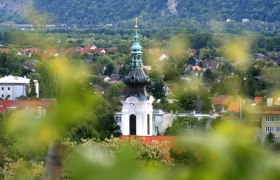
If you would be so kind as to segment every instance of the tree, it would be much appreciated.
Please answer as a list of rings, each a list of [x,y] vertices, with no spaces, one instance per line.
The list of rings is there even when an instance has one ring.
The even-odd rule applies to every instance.
[[[30,83],[27,85],[27,89],[26,93],[27,91],[27,96],[30,98],[35,98],[37,96],[35,84],[33,79],[30,79]]]
[[[149,89],[153,96],[157,99],[161,99],[165,98],[165,95],[164,84],[163,80],[159,79],[160,80],[155,81],[153,85]]]
[[[91,121],[87,121],[80,124],[74,128],[71,129],[69,135],[68,135],[72,141],[81,142],[82,139],[91,139],[95,138],[98,139],[100,138],[100,134],[99,131],[98,133],[94,124],[95,123]]]
[[[114,70],[114,64],[112,63],[108,63],[106,66],[106,68],[104,74],[104,75],[111,76]]]
[[[196,64],[196,62],[193,56],[190,56],[187,61],[187,63],[193,66],[197,65]]]
[[[110,102],[111,106],[112,107],[114,111],[120,111],[121,109],[121,105],[120,100],[122,95],[123,96],[125,92],[126,85],[123,83],[120,83],[116,84],[110,84],[110,85],[107,89],[106,94],[105,92],[104,98],[108,101],[106,102]]]
[[[22,64],[21,66],[21,61],[25,59],[21,58],[20,58],[11,53],[0,53],[0,75],[2,76],[9,75],[13,75],[22,76],[24,71]]]
[[[269,145],[274,145],[272,144],[276,143],[276,139],[275,135],[271,132],[270,132],[266,135],[265,139],[265,143],[267,143]]]
[[[194,117],[190,117],[186,116],[184,117],[177,117],[173,120],[172,125],[171,127],[168,127],[164,133],[166,135],[185,135],[191,132],[203,130],[206,130],[206,124],[208,120],[208,118],[204,118],[200,120]]]
[[[40,97],[47,98],[53,98],[57,96],[59,89],[59,84],[58,84],[56,76],[52,71],[50,66],[51,62],[47,61],[39,64],[36,70],[37,70],[38,74],[40,74],[40,79],[38,79],[40,83]]]
[[[207,70],[203,73],[202,78],[203,83],[208,84],[206,85],[211,85],[215,79],[216,77],[214,73],[208,68],[209,69],[205,69]]]
[[[194,101],[198,99],[197,95],[194,91],[190,90],[191,91],[184,92],[183,91],[181,95],[180,95],[178,99],[178,103],[179,103],[181,107],[187,111],[193,110],[195,108]]]
[[[170,155],[174,160],[175,165],[193,166],[197,164],[198,164],[199,160],[200,159],[196,156],[194,151],[189,148],[184,148],[184,150],[177,151],[174,149],[170,149]]]
[[[116,119],[115,118],[115,113],[109,103],[105,101],[104,101],[101,103],[99,109],[98,107],[96,112],[97,118],[97,130],[100,134],[100,138],[103,140],[106,138],[110,138],[111,136],[118,137],[121,135],[120,128]]]

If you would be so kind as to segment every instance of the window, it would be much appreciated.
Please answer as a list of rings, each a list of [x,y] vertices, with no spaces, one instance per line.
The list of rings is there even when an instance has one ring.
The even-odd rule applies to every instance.
[[[4,87],[0,88],[3,90],[4,90]]]
[[[262,119],[262,117],[260,116],[254,116],[253,115],[252,120],[259,121],[263,120]]]
[[[4,98],[4,94],[2,94],[1,97]]]
[[[121,121],[121,116],[116,116],[114,117],[116,122],[120,123]]]
[[[280,117],[275,117],[275,121],[280,122]]]
[[[280,127],[276,127],[276,132],[279,133],[280,133]]]
[[[8,87],[8,90],[10,90],[10,87]]]
[[[273,122],[273,120],[274,122],[273,117],[269,117],[271,116],[267,117],[266,118],[266,122]]]
[[[159,127],[157,126],[155,126],[155,131],[158,135],[159,131]]]
[[[265,130],[265,132],[273,132],[273,129],[275,128],[271,127],[266,127]]]

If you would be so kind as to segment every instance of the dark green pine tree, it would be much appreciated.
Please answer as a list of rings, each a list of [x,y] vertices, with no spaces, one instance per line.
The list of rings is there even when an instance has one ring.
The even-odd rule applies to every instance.
[[[270,132],[266,135],[265,140],[266,143],[271,145],[272,144],[276,143],[276,139],[275,135],[271,132]]]
[[[33,79],[30,79],[29,88],[28,89],[29,93],[28,91],[28,97],[31,98],[35,98],[37,94],[36,91],[36,89],[35,84]]]
[[[157,99],[164,99],[165,97],[164,83],[163,80],[159,80],[155,82],[150,91],[151,91],[152,95]]]

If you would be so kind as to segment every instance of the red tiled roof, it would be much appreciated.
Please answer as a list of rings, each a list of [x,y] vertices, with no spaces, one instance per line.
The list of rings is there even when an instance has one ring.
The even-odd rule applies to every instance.
[[[255,101],[256,103],[260,103],[264,101],[265,99],[262,97],[255,97]]]
[[[8,48],[0,48],[0,51],[3,52],[9,52],[11,50]]]
[[[7,109],[12,108],[38,108],[40,107],[45,108],[55,103],[54,102],[53,100],[0,100],[0,112],[5,112]]]
[[[240,112],[240,102],[231,102],[229,105],[228,110],[229,112],[233,112],[238,113]]]
[[[227,104],[229,103],[229,99],[227,98],[214,97],[212,100],[212,102],[214,105],[219,104],[224,104],[222,105]]]
[[[143,140],[143,144],[148,145],[152,143],[152,141],[164,142],[165,140],[168,144],[168,148],[170,148],[174,146],[176,136],[132,136],[134,135],[124,136],[124,135],[119,138],[122,140],[132,139],[139,140]]]
[[[201,67],[197,66],[192,66],[192,70],[196,70],[201,71],[203,69]]]
[[[21,50],[24,51],[32,53],[36,53],[40,51],[40,49],[38,48],[25,48]]]

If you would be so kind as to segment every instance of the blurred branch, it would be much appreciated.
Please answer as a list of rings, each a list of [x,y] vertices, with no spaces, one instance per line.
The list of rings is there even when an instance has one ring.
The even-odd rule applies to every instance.
[[[46,161],[46,167],[45,180],[59,180],[61,176],[62,168],[62,162],[64,155],[65,150],[65,146],[62,145],[58,143],[53,143],[55,144],[50,145],[47,158]]]

